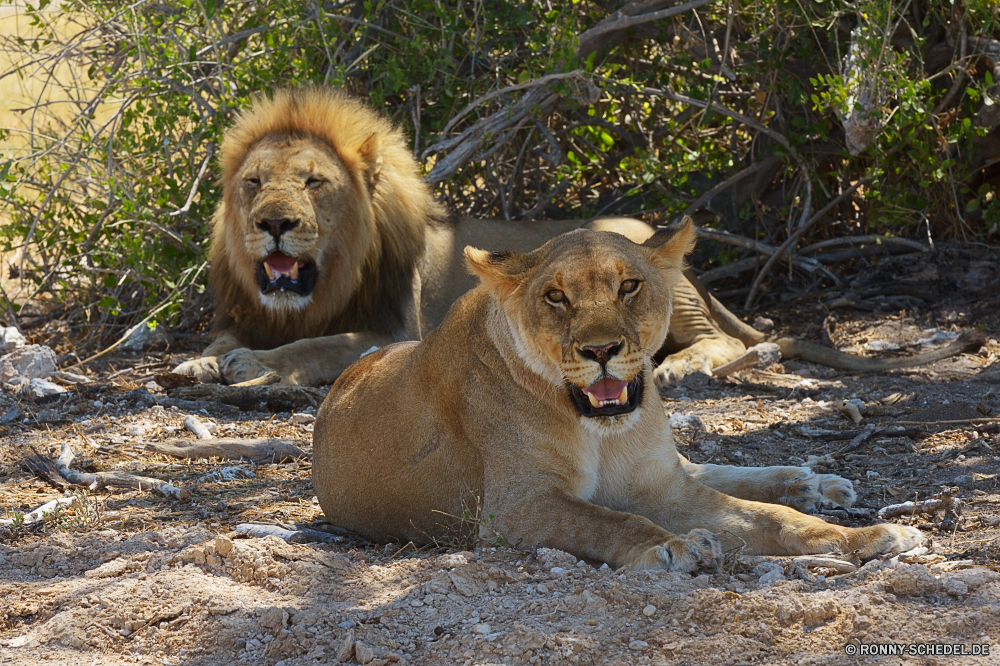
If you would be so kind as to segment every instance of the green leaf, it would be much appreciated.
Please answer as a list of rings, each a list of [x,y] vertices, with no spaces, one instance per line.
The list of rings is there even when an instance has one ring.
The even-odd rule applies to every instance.
[[[973,212],[979,208],[981,203],[979,197],[971,200],[967,203],[965,207],[965,211],[970,213]]]
[[[206,0],[205,5],[205,11],[207,18],[211,19],[215,15],[216,9],[216,0]]]

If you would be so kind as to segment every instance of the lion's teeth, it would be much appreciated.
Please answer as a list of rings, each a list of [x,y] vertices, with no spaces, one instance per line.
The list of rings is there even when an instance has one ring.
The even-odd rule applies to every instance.
[[[299,269],[298,262],[295,262],[292,267],[291,273],[291,277],[292,281],[297,280]]]
[[[588,395],[591,405],[595,408],[597,408],[601,406],[601,404],[595,396],[591,393],[588,394]]]
[[[268,263],[264,261],[264,265],[267,276],[270,281],[275,281],[275,275],[274,271]]]
[[[626,385],[618,397],[618,401],[621,405],[627,403],[628,397],[628,389]]]

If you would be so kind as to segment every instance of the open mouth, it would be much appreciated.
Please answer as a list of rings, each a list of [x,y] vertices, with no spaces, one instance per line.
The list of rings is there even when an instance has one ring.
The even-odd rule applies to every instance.
[[[570,393],[581,415],[587,417],[596,417],[611,416],[629,413],[635,410],[642,398],[643,388],[642,373],[630,382],[626,382],[606,377],[584,389],[580,389],[571,384]]]
[[[257,265],[257,280],[262,294],[269,294],[276,291],[292,291],[303,296],[309,295],[315,286],[316,278],[316,268],[314,263],[310,261],[302,261],[276,250]]]

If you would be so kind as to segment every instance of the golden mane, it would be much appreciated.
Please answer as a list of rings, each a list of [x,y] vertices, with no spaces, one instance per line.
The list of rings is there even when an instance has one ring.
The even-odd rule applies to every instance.
[[[322,88],[279,89],[272,97],[258,96],[224,137],[221,154],[223,197],[213,218],[210,283],[217,306],[213,332],[230,331],[249,348],[268,349],[299,339],[346,332],[365,331],[392,334],[404,330],[404,308],[418,262],[424,251],[426,226],[433,219],[445,219],[445,212],[421,178],[404,133],[384,116],[342,91]],[[356,284],[330,284],[330,272],[319,267],[319,280],[312,303],[295,313],[276,313],[265,308],[252,290],[252,270],[242,246],[247,220],[237,219],[235,200],[239,167],[255,145],[268,137],[310,137],[329,146],[342,161],[355,187],[350,209],[360,211],[358,223],[373,228],[370,245],[353,254],[364,259],[353,269],[358,278]]]

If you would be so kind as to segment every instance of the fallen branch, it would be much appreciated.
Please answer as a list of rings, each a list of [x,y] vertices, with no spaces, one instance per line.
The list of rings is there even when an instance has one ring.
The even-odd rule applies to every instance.
[[[934,514],[944,510],[946,518],[961,515],[963,507],[961,502],[958,498],[948,497],[940,499],[932,499],[916,502],[912,501],[886,506],[878,511],[877,516],[881,519],[888,519],[918,514]]]
[[[22,515],[18,522],[13,519],[0,519],[0,525],[11,525],[17,522],[24,524],[30,524],[44,520],[45,515],[53,512],[59,507],[67,507],[79,504],[78,498],[74,496],[69,497],[61,497],[46,503],[31,511]]]
[[[69,469],[76,456],[72,449],[67,443],[62,443],[61,453],[56,462],[57,467],[62,475],[71,483],[75,485],[87,485],[92,492],[107,487],[123,487],[151,491],[159,495],[174,499],[187,499],[190,495],[190,491],[176,487],[169,483],[152,478],[112,472],[84,473]]]
[[[237,526],[236,531],[237,535],[252,537],[276,536],[289,543],[301,544],[314,542],[327,543],[333,543],[342,542],[345,538],[320,531],[307,528],[298,528],[294,530],[285,529],[276,525],[254,524],[244,523]]]
[[[196,417],[192,415],[188,415],[184,419],[183,423],[190,431],[194,433],[199,440],[208,440],[215,439],[213,435],[203,423]]]
[[[194,459],[216,457],[227,459],[245,459],[258,462],[278,463],[303,458],[310,458],[310,455],[294,444],[297,440],[273,438],[243,440],[235,438],[213,438],[194,440],[172,439],[161,442],[148,442],[145,449],[181,458]]]
[[[752,347],[741,357],[729,363],[714,369],[713,376],[717,378],[722,378],[741,370],[754,366],[761,365],[767,366],[780,361],[781,357],[780,349],[776,343],[764,342]]]
[[[204,401],[232,405],[244,410],[254,410],[267,409],[275,412],[284,411],[300,411],[307,407],[319,407],[326,395],[326,390],[310,387],[279,385],[253,386],[229,386],[214,384],[203,384],[195,386],[181,387],[168,392],[170,398],[192,401]]]

